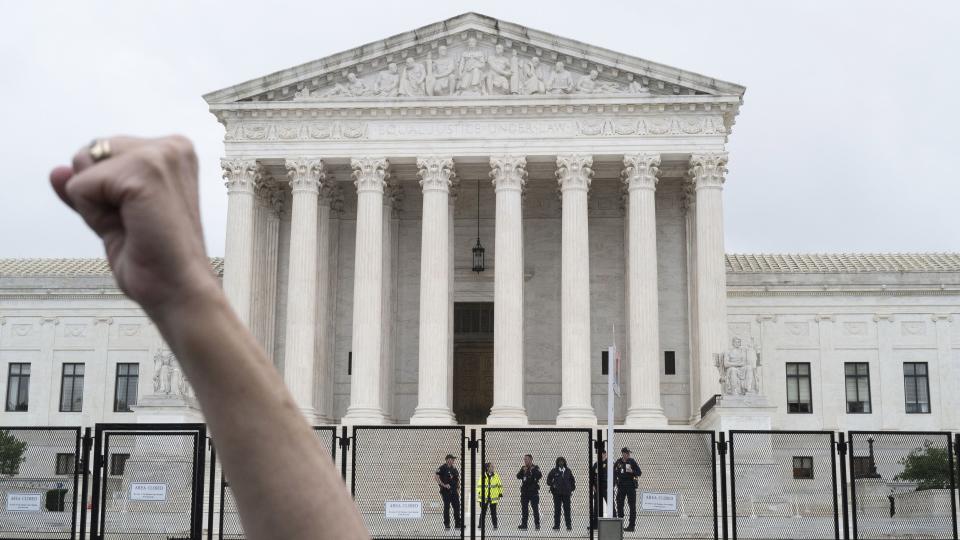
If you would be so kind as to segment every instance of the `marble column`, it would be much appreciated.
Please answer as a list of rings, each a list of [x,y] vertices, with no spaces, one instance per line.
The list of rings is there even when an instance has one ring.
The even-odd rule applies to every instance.
[[[278,255],[278,248],[280,217],[283,205],[283,193],[274,179],[268,178],[257,187],[256,194],[254,237],[254,269],[252,279],[251,318],[251,329],[272,362],[274,354],[277,287]]]
[[[592,405],[590,296],[588,209],[588,191],[591,183],[593,158],[589,155],[562,155],[557,157],[557,176],[561,191],[562,205],[561,301],[561,366],[562,372],[561,405],[557,419],[557,425],[575,425],[589,426],[596,425],[597,419]]]
[[[423,195],[420,298],[418,403],[410,422],[414,424],[455,424],[455,419],[450,405],[449,324],[450,296],[449,234],[450,216],[448,197],[455,166],[451,157],[419,157],[417,163]]]
[[[321,182],[325,175],[322,159],[299,158],[285,160],[292,193],[292,206],[290,234],[285,348],[284,353],[284,379],[297,405],[310,422],[319,423],[314,406],[314,378],[317,302],[317,239],[318,207]]]
[[[328,183],[321,183],[317,208],[316,247],[317,251],[316,274],[317,287],[316,296],[316,336],[314,346],[314,406],[318,423],[328,424],[334,422],[330,408],[326,405],[329,401],[328,394],[333,392],[333,384],[329,367],[332,361],[329,351],[330,334],[329,329],[331,295],[330,278],[331,271],[330,254],[331,224],[331,207],[334,188]]]
[[[699,400],[700,406],[714,395],[720,393],[720,386],[714,362],[713,354],[723,352],[727,349],[726,288],[722,192],[727,160],[727,153],[709,153],[691,155],[689,175],[695,191],[696,200],[695,207],[695,258],[694,278],[696,282],[696,329],[699,376]]]
[[[494,315],[494,401],[487,423],[494,425],[527,425],[528,419],[524,405],[524,285],[522,192],[527,176],[525,156],[498,156],[490,158],[491,176],[495,188],[496,206],[495,236]]]
[[[389,165],[388,160],[379,156],[352,159],[353,174],[357,191],[357,202],[352,339],[352,353],[353,363],[351,381],[350,404],[342,421],[351,424],[383,424],[387,421],[383,408],[381,389],[382,324],[383,296],[383,200]]]
[[[660,395],[660,365],[656,214],[655,193],[661,159],[658,153],[641,153],[625,155],[623,177],[628,190],[628,307],[630,382],[630,406],[627,413],[626,424],[632,427],[657,428],[666,427],[668,423],[663,411]]]
[[[389,182],[385,184],[382,211],[382,228],[383,242],[382,255],[383,267],[381,281],[382,285],[381,296],[382,300],[381,319],[381,405],[388,422],[392,422],[392,406],[394,387],[394,361],[395,351],[394,347],[395,287],[395,244],[396,238],[394,232],[396,209],[402,197],[402,191],[398,183]]]
[[[257,160],[244,160],[222,159],[221,165],[228,193],[228,204],[223,284],[224,292],[238,316],[245,325],[251,322],[251,301],[254,251],[255,190],[262,178],[263,170]]]

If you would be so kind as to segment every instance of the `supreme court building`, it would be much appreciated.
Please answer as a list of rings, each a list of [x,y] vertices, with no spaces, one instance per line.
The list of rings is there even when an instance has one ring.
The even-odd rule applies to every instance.
[[[272,358],[305,415],[315,423],[536,424],[591,426],[606,420],[606,377],[601,374],[601,353],[613,342],[621,352],[623,397],[618,402],[615,421],[638,427],[697,426],[703,406],[719,394],[767,408],[776,429],[960,429],[960,424],[960,359],[960,254],[725,255],[723,189],[728,167],[749,156],[729,156],[726,148],[744,97],[745,87],[492,18],[470,13],[207,94],[210,110],[225,129],[222,165],[228,203],[225,258],[212,261],[230,301]],[[132,421],[151,409],[176,418],[178,407],[195,412],[189,385],[143,312],[118,291],[101,260],[0,260],[0,358],[7,403],[2,425],[88,424],[99,421]]]

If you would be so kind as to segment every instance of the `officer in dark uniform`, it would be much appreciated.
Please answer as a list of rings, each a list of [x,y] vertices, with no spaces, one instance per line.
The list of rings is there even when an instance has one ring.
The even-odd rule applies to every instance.
[[[623,530],[629,532],[634,531],[636,518],[636,499],[637,483],[636,479],[642,474],[639,466],[636,461],[632,459],[630,449],[625,446],[622,450],[622,456],[614,463],[614,479],[617,488],[616,503],[618,516],[624,517],[624,500],[627,499],[630,506],[629,525]]]
[[[435,474],[435,479],[440,488],[440,492],[444,506],[444,523],[445,529],[450,530],[450,512],[453,507],[455,525],[458,530],[463,528],[461,516],[460,491],[460,474],[455,465],[455,456],[448,454],[445,459],[445,463],[438,468]]]
[[[517,479],[521,480],[521,485],[520,489],[521,493],[520,499],[521,505],[521,522],[517,529],[523,530],[527,530],[528,516],[528,506],[532,506],[535,528],[540,530],[539,496],[540,482],[542,474],[538,466],[533,463],[532,455],[526,454],[523,459],[524,464],[516,475]]]
[[[591,516],[590,527],[594,530],[597,526],[597,522],[598,514],[603,514],[602,509],[605,505],[607,494],[607,454],[605,450],[601,450],[601,459],[592,465],[590,477],[590,487],[593,498],[593,505],[591,509]]]

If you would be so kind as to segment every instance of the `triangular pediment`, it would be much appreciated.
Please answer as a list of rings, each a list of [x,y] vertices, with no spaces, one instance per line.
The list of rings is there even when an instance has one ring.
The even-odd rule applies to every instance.
[[[456,17],[208,94],[204,97],[210,105],[257,101],[352,102],[407,100],[495,99],[510,96],[578,97],[597,96],[629,97],[698,96],[742,96],[745,88],[736,85],[474,13],[468,13]]]

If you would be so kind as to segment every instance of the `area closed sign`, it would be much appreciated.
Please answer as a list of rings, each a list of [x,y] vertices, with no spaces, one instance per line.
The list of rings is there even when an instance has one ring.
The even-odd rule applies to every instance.
[[[422,500],[401,500],[399,501],[385,501],[385,518],[390,519],[421,519],[423,516]]]
[[[641,499],[641,510],[646,511],[677,512],[677,494],[671,493],[657,493],[643,492]]]
[[[157,483],[130,483],[130,500],[141,501],[166,501],[167,497],[167,484]]]
[[[6,500],[6,511],[11,512],[37,512],[41,511],[43,496],[41,493],[36,493],[8,492]]]

